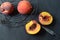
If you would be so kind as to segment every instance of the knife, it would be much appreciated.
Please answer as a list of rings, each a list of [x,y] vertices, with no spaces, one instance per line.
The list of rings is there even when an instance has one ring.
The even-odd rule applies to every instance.
[[[41,27],[47,32],[53,36],[55,35],[55,32],[52,30],[43,26]]]

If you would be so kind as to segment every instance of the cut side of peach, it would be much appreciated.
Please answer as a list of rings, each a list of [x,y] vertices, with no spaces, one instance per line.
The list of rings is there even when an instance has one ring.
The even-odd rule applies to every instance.
[[[48,25],[52,23],[53,19],[52,15],[48,12],[41,12],[39,15],[39,22],[43,25]]]
[[[41,26],[34,20],[32,20],[26,24],[25,28],[27,33],[30,34],[36,34],[41,30]]]

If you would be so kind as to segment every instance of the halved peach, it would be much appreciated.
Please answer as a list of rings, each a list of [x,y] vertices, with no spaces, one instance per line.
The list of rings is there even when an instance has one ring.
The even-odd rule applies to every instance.
[[[48,12],[41,12],[39,15],[39,22],[43,25],[48,25],[52,23],[53,19],[52,15]]]
[[[39,25],[35,20],[32,20],[26,24],[25,28],[27,33],[30,34],[37,34],[41,29],[40,23]]]

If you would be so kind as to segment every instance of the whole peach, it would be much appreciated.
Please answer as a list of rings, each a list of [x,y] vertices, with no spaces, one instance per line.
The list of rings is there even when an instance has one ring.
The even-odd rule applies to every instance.
[[[0,8],[0,12],[4,14],[11,14],[13,12],[14,8],[14,6],[9,2],[5,2],[1,4]]]
[[[27,14],[31,12],[32,8],[32,6],[29,1],[23,0],[24,1],[20,1],[18,4],[17,9],[20,14]]]

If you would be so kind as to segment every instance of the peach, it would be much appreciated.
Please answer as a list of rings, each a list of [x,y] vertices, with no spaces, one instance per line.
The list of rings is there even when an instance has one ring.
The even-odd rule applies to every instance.
[[[39,22],[43,25],[48,25],[52,23],[53,19],[52,15],[48,12],[41,12],[39,15]]]
[[[32,6],[29,1],[23,0],[24,1],[20,1],[18,4],[17,9],[20,14],[27,14],[31,12],[32,8]]]
[[[25,26],[26,31],[28,34],[32,34],[33,35],[38,33],[41,29],[41,28],[40,24],[35,21],[36,20],[32,20],[28,22]]]
[[[0,8],[0,12],[4,14],[11,14],[13,12],[14,8],[14,6],[9,2],[5,2],[1,4]]]

